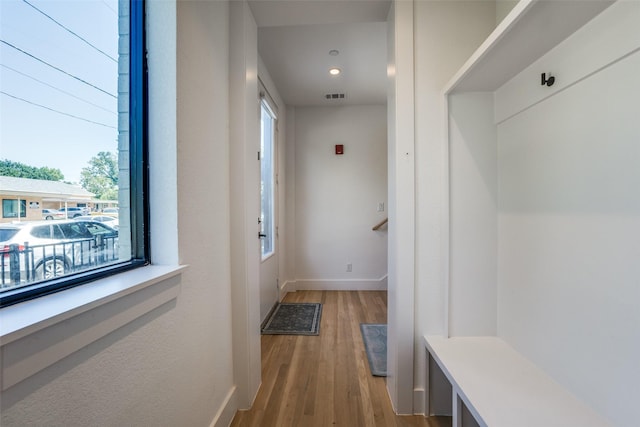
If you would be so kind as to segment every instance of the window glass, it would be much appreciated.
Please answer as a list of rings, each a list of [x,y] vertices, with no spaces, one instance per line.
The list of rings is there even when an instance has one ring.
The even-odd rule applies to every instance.
[[[64,237],[64,235],[62,231],[59,226],[60,225],[54,224],[52,226],[53,232],[52,234],[54,239],[63,239]]]
[[[91,236],[110,234],[114,234],[114,230],[108,228],[101,224],[91,222],[93,223],[88,223],[86,227]]]
[[[45,266],[50,252],[57,250],[55,275],[37,274],[38,262],[28,261],[32,255],[21,241],[19,250],[4,255],[0,287],[0,306],[18,302],[23,291],[33,295],[84,282],[91,279],[86,273],[103,275],[146,263],[146,216],[146,154],[144,112],[146,105],[144,64],[144,2],[124,0],[85,1],[1,0],[0,8],[0,138],[3,142],[0,163],[0,196],[4,190],[20,196],[3,200],[3,213],[0,223],[0,246],[6,247],[25,237],[18,231],[14,237],[1,230],[13,221],[30,222],[43,220],[43,209],[60,210],[63,214],[50,221],[55,239],[89,239],[109,235],[112,251],[108,257],[93,258],[79,257],[71,250],[61,254],[56,247],[42,249],[40,262]],[[72,221],[73,216],[100,214],[104,208],[118,214],[118,229]],[[41,237],[35,229],[25,236]]]
[[[8,240],[12,238],[17,234],[18,230],[19,229],[13,228],[0,228],[0,242],[3,242]]]
[[[17,200],[3,199],[3,218],[17,218],[26,216],[26,200]]]
[[[65,239],[79,239],[88,238],[92,237],[90,232],[87,229],[85,225],[77,221],[73,221],[65,224],[60,224],[60,227],[64,235]]]
[[[275,236],[275,197],[274,162],[275,158],[274,153],[275,127],[276,120],[273,111],[265,100],[261,104],[261,184],[260,188],[261,198],[261,253],[263,259],[269,256],[274,252]]]
[[[48,225],[44,225],[42,226],[38,226],[34,227],[31,233],[32,236],[36,238],[41,238],[50,239],[52,236],[51,231],[51,227]]]

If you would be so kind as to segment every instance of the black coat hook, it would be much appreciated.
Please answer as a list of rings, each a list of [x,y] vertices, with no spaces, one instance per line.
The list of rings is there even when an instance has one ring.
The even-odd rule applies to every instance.
[[[549,77],[546,76],[546,73],[542,73],[541,76],[541,85],[546,85],[550,87],[551,86],[555,83],[555,77],[549,75]]]

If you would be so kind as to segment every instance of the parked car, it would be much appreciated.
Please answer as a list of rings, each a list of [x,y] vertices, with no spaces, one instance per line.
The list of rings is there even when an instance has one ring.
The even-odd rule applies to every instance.
[[[65,218],[65,214],[57,210],[53,209],[43,209],[42,212],[42,218],[45,220],[63,219]]]
[[[101,222],[108,225],[118,231],[119,225],[119,219],[112,216],[102,215],[91,215],[89,216],[79,216],[74,218],[74,220],[92,221],[90,220]]]
[[[89,209],[85,207],[68,207],[64,208],[64,207],[58,210],[65,215],[65,218],[74,218],[79,216],[88,215],[89,215]]]
[[[42,221],[0,224],[0,252],[2,259],[1,275],[2,287],[15,286],[61,276],[70,272],[85,270],[103,264],[118,260],[118,231],[98,221],[61,220],[61,221]],[[18,271],[13,267],[20,266]]]
[[[102,210],[102,214],[111,216],[118,217],[119,213],[119,209],[116,207],[108,207],[110,208],[105,208]]]

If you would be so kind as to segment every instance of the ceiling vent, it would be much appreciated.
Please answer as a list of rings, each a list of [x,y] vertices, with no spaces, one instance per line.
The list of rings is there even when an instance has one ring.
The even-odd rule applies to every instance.
[[[345,99],[345,94],[343,93],[336,93],[332,94],[326,94],[325,97],[328,100],[334,100]]]

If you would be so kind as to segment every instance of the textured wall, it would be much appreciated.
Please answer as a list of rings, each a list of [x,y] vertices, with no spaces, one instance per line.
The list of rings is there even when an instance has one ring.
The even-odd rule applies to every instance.
[[[150,2],[150,42],[151,104],[162,101],[160,94],[175,86],[177,73],[177,106],[171,97],[163,101],[171,107],[158,117],[152,113],[151,126],[157,139],[150,140],[156,155],[164,150],[166,164],[151,164],[152,168],[165,167],[165,174],[178,170],[177,183],[178,203],[162,197],[164,193],[172,194],[171,182],[165,187],[151,185],[155,202],[166,201],[151,214],[161,224],[165,216],[174,218],[178,209],[178,243],[155,248],[158,259],[172,259],[179,248],[180,262],[190,265],[181,277],[181,292],[177,298],[98,340],[2,393],[1,426],[209,426],[233,389],[231,343],[231,316],[229,259],[228,152],[228,4],[219,2]],[[66,322],[70,334],[83,328],[76,318]],[[116,314],[125,304],[116,302],[104,307]],[[164,138],[163,127],[174,133],[177,120],[177,137]],[[168,40],[157,45],[155,37]],[[160,83],[164,89],[156,91],[155,83]],[[175,230],[167,229],[168,236],[175,235]],[[163,61],[155,62],[156,55],[161,55]],[[172,107],[178,116],[171,116]],[[153,81],[161,75],[161,82]]]

